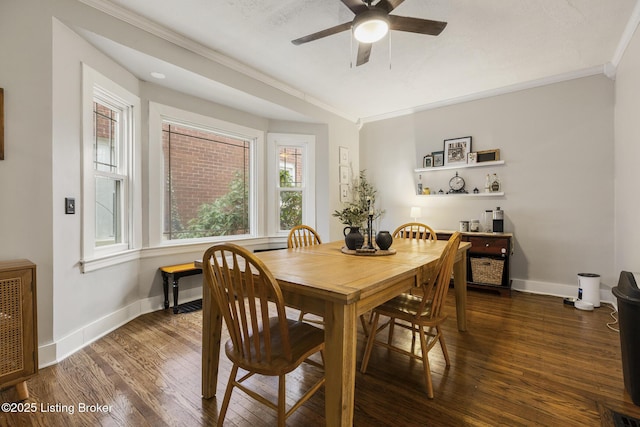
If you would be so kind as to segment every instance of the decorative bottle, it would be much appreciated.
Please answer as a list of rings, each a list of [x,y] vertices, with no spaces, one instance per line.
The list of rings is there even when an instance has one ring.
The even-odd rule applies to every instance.
[[[499,192],[500,190],[500,182],[497,176],[498,175],[494,173],[491,179],[491,192]]]
[[[486,193],[490,192],[491,190],[491,179],[489,174],[487,174],[486,177],[485,185],[484,189]]]
[[[422,195],[423,194],[423,190],[422,177],[420,174],[418,180],[417,193],[418,195]]]

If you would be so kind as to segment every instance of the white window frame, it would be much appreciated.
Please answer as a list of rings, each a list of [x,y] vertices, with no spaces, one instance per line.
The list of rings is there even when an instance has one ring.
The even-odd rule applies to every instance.
[[[306,134],[268,133],[267,142],[269,156],[268,167],[268,185],[269,189],[268,206],[269,235],[284,236],[288,235],[289,230],[280,230],[280,212],[279,203],[281,190],[290,191],[300,191],[302,195],[302,223],[316,229],[315,188],[315,136]],[[281,188],[279,175],[280,165],[279,152],[281,147],[290,147],[301,148],[303,155],[302,162],[303,174],[302,179],[303,187]]]
[[[258,213],[264,211],[264,188],[258,185],[264,180],[264,132],[259,130],[213,118],[196,113],[149,101],[149,247],[161,247],[194,244],[209,242],[232,241],[253,238],[264,234],[264,218]],[[162,240],[164,211],[164,168],[162,144],[162,121],[169,121],[179,124],[221,133],[234,135],[250,141],[250,177],[249,216],[251,235],[217,236],[188,239],[175,239],[166,241]]]
[[[82,254],[81,264],[83,273],[138,258],[141,245],[141,217],[140,127],[141,119],[139,98],[84,63],[82,69],[82,200]],[[96,247],[96,177],[109,175],[103,172],[97,172],[94,168],[94,110],[93,105],[96,100],[120,111],[123,127],[120,137],[123,138],[119,153],[123,168],[117,174],[122,183],[122,226],[122,243]]]

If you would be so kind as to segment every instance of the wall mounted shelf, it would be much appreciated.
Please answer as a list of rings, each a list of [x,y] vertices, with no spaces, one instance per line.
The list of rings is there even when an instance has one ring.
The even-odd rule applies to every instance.
[[[482,192],[480,193],[468,193],[438,194],[436,193],[419,195],[419,196],[430,197],[457,197],[455,198],[462,197],[501,197],[506,194],[503,192],[492,192],[488,193]]]
[[[426,168],[417,168],[414,170],[416,173],[431,172],[446,170],[461,169],[466,168],[483,167],[487,167],[499,165],[502,165],[506,162],[503,160],[496,161],[490,161],[477,163],[465,164],[453,165],[441,166]]]

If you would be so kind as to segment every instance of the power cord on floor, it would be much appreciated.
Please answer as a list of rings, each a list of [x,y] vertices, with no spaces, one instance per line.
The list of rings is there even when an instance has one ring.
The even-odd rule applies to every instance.
[[[618,312],[614,305],[612,304],[607,303],[607,305],[610,305],[612,310],[610,314],[610,315],[614,320],[615,321],[606,323],[606,326],[610,329],[614,331],[619,333],[619,329],[613,326],[618,324],[618,320],[617,315]]]

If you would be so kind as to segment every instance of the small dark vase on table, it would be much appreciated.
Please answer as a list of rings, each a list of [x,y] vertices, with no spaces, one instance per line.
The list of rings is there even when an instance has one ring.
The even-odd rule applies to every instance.
[[[364,236],[359,232],[359,227],[352,226],[348,226],[343,229],[343,233],[345,237],[345,244],[348,249],[353,250],[359,249],[363,247],[364,241]],[[349,230],[349,233],[346,231]]]
[[[376,240],[375,240],[377,245],[380,250],[387,250],[391,247],[393,240],[391,233],[388,231],[380,231],[376,236]]]

